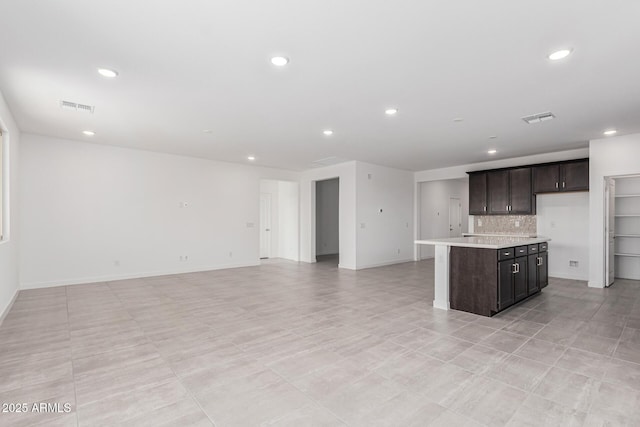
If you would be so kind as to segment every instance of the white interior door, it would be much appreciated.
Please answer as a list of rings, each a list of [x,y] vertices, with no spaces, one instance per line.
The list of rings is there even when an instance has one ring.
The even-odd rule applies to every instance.
[[[462,211],[460,198],[454,197],[450,197],[449,202],[449,237],[462,237]]]
[[[605,280],[605,285],[609,286],[615,281],[615,179],[611,178],[605,178],[605,237],[606,241]]]
[[[260,198],[260,258],[270,258],[271,256],[271,194],[267,193],[261,193]]]

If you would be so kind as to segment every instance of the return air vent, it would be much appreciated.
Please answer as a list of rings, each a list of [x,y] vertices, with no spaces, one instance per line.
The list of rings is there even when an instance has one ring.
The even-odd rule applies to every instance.
[[[545,113],[541,113],[528,116],[522,117],[522,120],[529,124],[532,124],[539,123],[555,119],[555,115],[553,113],[549,112],[543,112]]]
[[[94,113],[94,111],[95,107],[93,106],[66,101],[64,101],[64,100],[60,102],[60,107],[64,110],[69,111],[73,111],[89,113]]]
[[[321,159],[313,161],[312,161],[310,166],[313,168],[317,168],[322,167],[339,164],[342,163],[349,161],[347,160],[342,158],[334,157],[329,157]]]

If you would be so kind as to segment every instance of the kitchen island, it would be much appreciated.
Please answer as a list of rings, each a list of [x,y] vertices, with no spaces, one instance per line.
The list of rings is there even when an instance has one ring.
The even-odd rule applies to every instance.
[[[452,309],[465,311],[486,316],[491,316],[541,291],[548,283],[548,246],[549,238],[541,237],[487,236],[470,236],[457,238],[417,240],[415,244],[435,245],[435,289],[433,306],[445,310]]]

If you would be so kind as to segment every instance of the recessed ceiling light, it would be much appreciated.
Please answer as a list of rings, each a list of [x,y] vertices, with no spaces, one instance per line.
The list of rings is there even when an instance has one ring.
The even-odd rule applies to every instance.
[[[329,129],[325,130],[324,129],[323,133],[325,136],[329,136],[333,135],[333,131]]]
[[[254,156],[249,156],[248,155],[247,160],[251,161],[255,161],[256,159],[256,157]]]
[[[89,136],[94,136],[95,134],[95,132],[90,130],[86,130],[82,132],[84,135]]]
[[[114,70],[105,68],[99,68],[98,71],[98,73],[104,77],[109,78],[114,78],[118,76],[118,72]]]
[[[489,149],[487,153],[492,155],[497,153],[497,150],[493,149]]]
[[[386,109],[385,112],[386,115],[393,115],[397,114],[398,110],[399,109],[393,108],[388,108],[390,109]]]
[[[617,133],[617,130],[613,129],[609,129],[611,130],[607,130],[604,132],[603,133],[608,136],[613,135]]]
[[[205,129],[201,132],[208,134],[211,134],[212,132],[212,130],[210,129]]]
[[[551,60],[559,60],[565,58],[571,54],[573,50],[569,49],[563,49],[552,53],[547,57]]]
[[[281,67],[286,65],[289,63],[289,59],[286,57],[281,56],[271,57],[271,63],[276,66]]]
[[[461,118],[454,118],[453,121],[457,123],[460,122],[461,122],[465,119]]]

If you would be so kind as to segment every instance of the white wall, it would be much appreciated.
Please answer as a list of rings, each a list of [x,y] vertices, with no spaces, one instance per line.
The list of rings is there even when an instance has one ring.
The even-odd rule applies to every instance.
[[[581,280],[588,280],[589,276],[589,192],[576,192],[574,193],[540,194],[536,196],[537,202],[537,234],[551,238],[549,246],[549,275],[553,277]],[[578,267],[570,267],[570,260],[578,261]]]
[[[338,254],[339,249],[339,179],[331,179],[316,182],[316,255]]]
[[[251,265],[259,264],[259,196],[261,179],[298,180],[299,173],[86,143],[25,134],[22,138],[20,164],[21,255],[20,260],[21,283],[23,288],[49,286]],[[188,261],[180,261],[180,255],[188,255]],[[181,202],[187,202],[188,207],[180,207]]]
[[[299,261],[299,232],[300,228],[299,219],[299,182],[278,181],[278,227],[279,231],[278,236],[279,245],[278,250],[278,257],[295,261]]]
[[[0,126],[2,130],[4,143],[3,168],[5,175],[3,180],[5,214],[3,218],[5,239],[0,244],[0,322],[18,292],[19,286],[19,226],[18,222],[19,192],[18,186],[19,182],[18,171],[20,142],[21,138],[20,132],[6,103],[0,92]]]
[[[356,161],[357,227],[357,269],[413,260],[413,213],[414,209],[413,178],[413,172],[404,171]]]
[[[300,181],[300,260],[306,262],[315,262],[316,250],[315,227],[315,181],[334,178],[340,178],[339,193],[339,222],[340,238],[339,247],[340,259],[339,264],[340,268],[356,269],[356,162],[352,161],[334,165],[310,170],[303,172]]]
[[[589,220],[590,238],[589,287],[604,287],[604,258],[605,254],[604,223],[604,177],[613,176],[640,174],[640,138],[640,134],[633,134],[623,136],[606,138],[590,141],[590,185]]]
[[[420,193],[419,197],[420,203],[419,239],[440,238],[445,238],[449,237],[449,201],[450,197],[459,197],[462,205],[462,232],[468,232],[469,215],[468,198],[468,178],[455,179],[438,181],[433,181],[420,183]],[[434,257],[435,247],[431,245],[419,245],[421,259]]]

